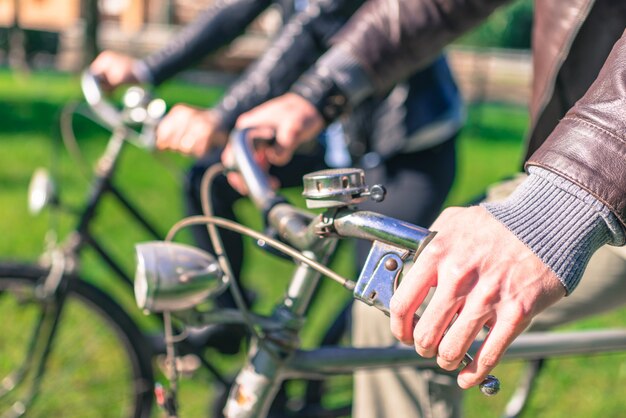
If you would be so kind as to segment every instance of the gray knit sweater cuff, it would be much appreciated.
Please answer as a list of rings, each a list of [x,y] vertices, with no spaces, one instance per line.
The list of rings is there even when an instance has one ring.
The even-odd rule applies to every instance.
[[[504,201],[482,204],[491,214],[508,228],[523,242],[550,268],[555,272],[569,294],[575,289],[592,254],[603,244],[624,245],[624,232],[616,218],[606,206],[575,184],[547,170],[531,166],[527,180],[518,187],[513,194]]]

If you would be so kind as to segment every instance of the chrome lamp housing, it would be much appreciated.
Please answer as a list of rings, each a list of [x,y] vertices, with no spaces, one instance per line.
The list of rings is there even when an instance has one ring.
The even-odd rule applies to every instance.
[[[39,214],[45,207],[58,201],[56,191],[56,186],[49,173],[45,168],[38,168],[33,174],[29,184],[28,193],[28,206],[29,212],[33,215]]]
[[[214,256],[192,246],[177,243],[160,241],[152,241],[135,245],[137,264],[134,285],[134,290],[136,302],[139,308],[152,312],[179,311],[189,309],[224,291],[227,283],[218,262]]]

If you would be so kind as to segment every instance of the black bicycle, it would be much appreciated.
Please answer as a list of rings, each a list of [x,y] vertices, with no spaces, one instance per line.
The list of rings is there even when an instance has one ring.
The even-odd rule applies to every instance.
[[[75,115],[80,114],[111,130],[112,134],[103,153],[98,160],[91,179],[89,193],[80,210],[76,211],[77,221],[71,233],[60,243],[48,236],[46,250],[37,263],[0,262],[0,317],[11,325],[2,327],[0,342],[0,417],[39,416],[149,417],[154,403],[155,375],[153,358],[165,352],[164,336],[147,334],[116,300],[84,277],[78,266],[81,253],[87,248],[95,252],[132,292],[132,278],[99,240],[93,227],[105,196],[114,198],[131,218],[157,240],[161,235],[157,230],[115,184],[114,174],[123,149],[129,144],[148,149],[152,147],[154,128],[165,111],[165,102],[153,98],[143,89],[134,85],[123,96],[123,106],[120,110],[104,97],[95,78],[86,72],[80,81],[87,104],[72,105],[65,110],[62,117],[63,136],[69,151],[76,153],[78,148],[70,128]],[[52,182],[43,171],[36,171],[29,192],[29,207],[35,212],[50,204],[61,207]],[[194,355],[218,382],[225,384],[225,380],[206,359],[205,348],[210,342],[209,333],[200,331],[181,342],[182,351]]]

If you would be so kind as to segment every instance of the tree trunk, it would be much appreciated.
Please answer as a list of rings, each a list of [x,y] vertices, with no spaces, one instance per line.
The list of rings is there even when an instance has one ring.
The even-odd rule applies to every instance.
[[[99,22],[98,1],[96,0],[83,0],[82,3],[84,20],[85,22],[84,45],[84,49],[83,62],[85,67],[90,64],[97,55],[99,51],[97,38]]]

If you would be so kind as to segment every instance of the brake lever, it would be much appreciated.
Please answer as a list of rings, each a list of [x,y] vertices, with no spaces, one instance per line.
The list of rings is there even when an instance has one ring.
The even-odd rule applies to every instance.
[[[411,253],[405,249],[375,240],[354,289],[354,297],[363,302],[380,310],[390,317],[390,303],[406,259]],[[500,389],[500,382],[498,378],[489,374],[479,385],[480,391],[487,396],[496,395]],[[461,364],[463,368],[474,360],[469,353],[465,353]],[[419,315],[415,314],[414,323],[419,320]]]

